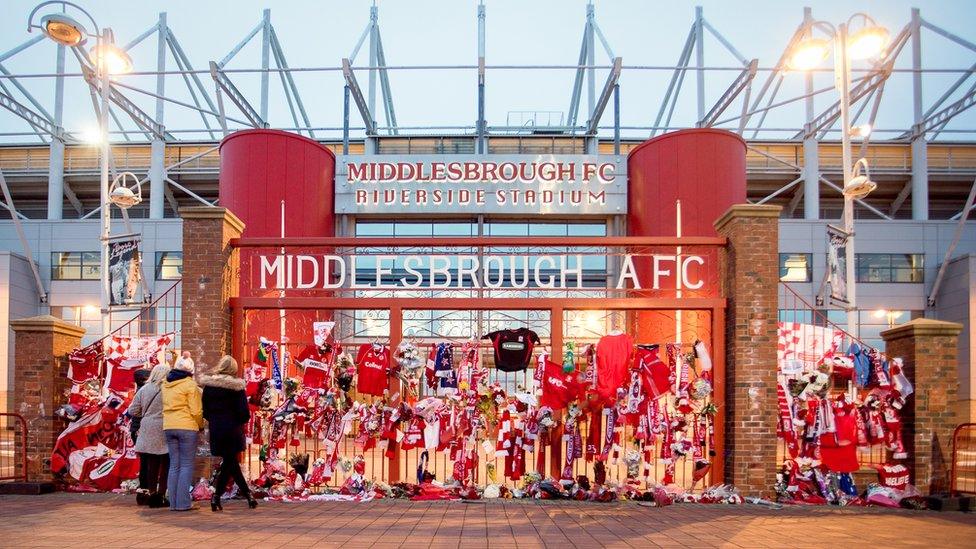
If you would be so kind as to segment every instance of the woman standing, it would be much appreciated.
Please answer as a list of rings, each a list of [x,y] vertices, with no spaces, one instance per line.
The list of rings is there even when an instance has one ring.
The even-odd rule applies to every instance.
[[[203,424],[200,389],[192,378],[194,369],[194,364],[188,352],[184,352],[182,357],[177,360],[162,386],[163,414],[163,427],[169,455],[168,486],[170,490],[170,511],[188,511],[197,508],[192,505],[190,492],[197,444],[197,435]]]
[[[167,444],[163,429],[163,400],[161,396],[161,386],[171,369],[166,364],[158,364],[151,371],[147,382],[137,391],[127,412],[135,418],[141,418],[134,448],[140,459],[140,472],[139,476],[140,492],[137,496],[137,502],[142,496],[149,506],[155,508],[165,506],[169,504],[165,496],[168,482],[169,457]]]
[[[251,493],[238,461],[238,455],[246,449],[244,428],[250,417],[245,390],[245,380],[238,377],[238,365],[235,359],[225,355],[218,363],[212,374],[200,376],[200,381],[203,386],[203,415],[209,424],[211,454],[223,458],[213,485],[214,491],[211,502],[212,511],[222,510],[221,497],[226,488],[228,482],[232,477],[239,489],[239,493],[247,499],[249,507],[253,509],[258,505]]]

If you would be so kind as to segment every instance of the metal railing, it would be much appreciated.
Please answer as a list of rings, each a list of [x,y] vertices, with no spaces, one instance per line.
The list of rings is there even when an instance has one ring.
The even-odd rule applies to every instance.
[[[835,336],[833,340],[819,339],[811,354],[819,359],[835,345],[838,352],[845,352],[852,343],[858,343],[861,347],[872,348],[863,341],[853,336],[840,326],[829,320],[824,309],[818,309],[808,302],[787,283],[779,283],[779,322],[782,328],[784,323],[811,326],[822,329]],[[869,447],[858,447],[858,460],[862,468],[882,465],[887,462],[887,450],[883,444],[876,444]],[[777,448],[777,460],[781,463],[788,454],[786,442],[778,435]],[[834,378],[832,389],[833,394],[850,390],[847,382]],[[905,429],[908,433],[914,427],[906,424]]]
[[[110,314],[111,325],[113,330],[94,343],[101,343],[110,336],[138,337],[169,334],[173,334],[172,348],[181,350],[181,323],[182,309],[181,296],[182,280],[178,280],[168,289],[147,306],[129,310],[125,309],[113,310]]]
[[[10,413],[0,413],[0,482],[7,481],[27,481],[28,477],[27,442],[27,422],[20,414]]]
[[[976,496],[976,423],[965,423],[958,426],[953,433],[951,466],[950,491],[952,495],[970,494]]]

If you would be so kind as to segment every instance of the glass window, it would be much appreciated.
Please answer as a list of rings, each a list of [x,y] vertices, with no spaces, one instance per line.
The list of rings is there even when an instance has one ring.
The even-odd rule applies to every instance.
[[[177,280],[182,278],[183,264],[183,259],[182,252],[156,252],[155,277],[158,280]]]
[[[52,280],[99,280],[101,271],[100,252],[53,252],[51,261],[52,271]]]
[[[780,282],[810,282],[812,279],[812,254],[806,253],[779,253]]]
[[[870,254],[857,254],[856,262],[857,266],[857,282],[874,283],[880,282],[901,283],[919,283],[924,282],[924,254],[896,254],[872,253]]]

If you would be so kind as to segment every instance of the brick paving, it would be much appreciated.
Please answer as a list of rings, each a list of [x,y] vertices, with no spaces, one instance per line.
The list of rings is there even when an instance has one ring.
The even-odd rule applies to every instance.
[[[973,546],[976,535],[976,515],[877,509],[786,508],[781,510],[752,506],[676,505],[661,509],[644,507],[631,503],[601,504],[566,502],[497,501],[486,503],[380,501],[368,503],[288,503],[264,502],[253,512],[241,501],[228,502],[223,513],[211,513],[209,507],[183,514],[135,507],[133,496],[61,493],[43,496],[0,496],[0,547],[225,547],[463,547],[650,547],[806,547],[841,546],[874,547],[928,546],[936,548]]]

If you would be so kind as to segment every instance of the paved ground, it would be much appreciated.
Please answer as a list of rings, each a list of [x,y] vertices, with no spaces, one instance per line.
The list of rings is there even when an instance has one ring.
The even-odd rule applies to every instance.
[[[976,515],[872,509],[787,508],[779,511],[753,506],[674,505],[663,509],[640,507],[632,503],[614,504],[527,502],[464,503],[385,501],[366,503],[264,503],[252,511],[241,501],[228,502],[223,513],[212,514],[208,508],[183,514],[135,507],[132,496],[76,494],[63,493],[43,496],[0,496],[0,547],[61,547],[84,546],[115,547],[290,547],[389,547],[405,545],[412,547],[560,547],[714,547],[821,547],[829,545],[863,547],[929,546],[936,548],[975,546]]]

